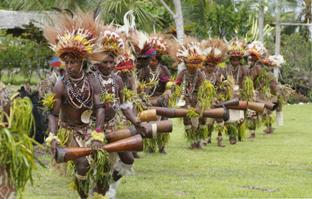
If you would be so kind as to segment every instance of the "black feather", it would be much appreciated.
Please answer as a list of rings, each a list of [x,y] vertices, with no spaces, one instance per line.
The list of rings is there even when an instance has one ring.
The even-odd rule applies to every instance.
[[[65,12],[73,18],[74,16],[73,12],[72,11],[68,9],[64,9]]]
[[[51,10],[54,10],[58,12],[63,13],[63,10],[59,8],[55,7],[51,7]]]

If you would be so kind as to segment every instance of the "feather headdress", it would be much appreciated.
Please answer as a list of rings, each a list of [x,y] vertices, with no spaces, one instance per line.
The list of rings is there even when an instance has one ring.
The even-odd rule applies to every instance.
[[[250,56],[254,56],[255,57],[259,60],[263,58],[267,55],[267,51],[262,42],[258,41],[253,41],[253,42],[247,45],[247,51]]]
[[[245,54],[245,49],[246,45],[244,41],[242,40],[237,39],[233,39],[233,40],[229,42],[228,49],[228,55],[231,57],[243,57]]]
[[[124,25],[123,25],[118,28],[118,32],[123,33],[127,36],[129,36],[129,33],[135,31],[136,29],[135,17],[133,13],[135,11],[131,10],[128,10],[130,11],[126,12],[123,18]]]
[[[117,57],[117,59],[115,69],[118,71],[132,71],[130,70],[134,69],[134,57],[127,53],[125,53]]]
[[[187,67],[192,68],[198,68],[202,67],[203,61],[204,61],[204,57],[201,49],[198,42],[189,42],[191,43],[184,44],[178,51],[176,56],[180,61],[184,61]]]
[[[206,62],[221,63],[224,59],[225,56],[227,52],[227,46],[223,40],[217,39],[211,39],[207,40],[203,40],[201,43],[201,46],[203,50],[203,55],[205,56],[205,60]]]
[[[125,48],[125,44],[122,38],[113,26],[106,26],[102,28],[102,29],[100,37],[96,50],[98,52],[112,53],[115,56],[122,54]]]
[[[44,31],[44,35],[50,45],[50,48],[54,51],[56,55],[62,59],[67,55],[72,56],[76,58],[89,58],[90,55],[92,55],[96,41],[99,35],[99,26],[97,22],[93,17],[92,13],[79,13],[74,16],[62,13],[52,20],[52,25],[45,27]]]
[[[156,55],[156,49],[152,47],[152,45],[147,41],[149,41],[149,37],[147,33],[140,31],[135,30],[129,34],[130,47],[131,46],[133,53],[137,58],[145,58],[152,57]]]
[[[157,35],[150,37],[148,41],[148,42],[151,46],[151,47],[155,49],[157,53],[157,55],[158,55],[162,56],[160,55],[168,54],[168,49],[167,44],[164,38],[164,37]]]
[[[285,61],[282,55],[271,55],[273,56],[266,57],[266,58],[262,60],[262,63],[268,66],[273,67],[281,67],[281,65],[285,63]]]

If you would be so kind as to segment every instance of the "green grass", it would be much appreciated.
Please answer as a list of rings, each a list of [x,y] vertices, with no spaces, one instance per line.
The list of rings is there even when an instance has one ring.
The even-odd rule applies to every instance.
[[[311,148],[312,134],[310,125],[312,121],[312,105],[292,105],[284,108],[285,125],[277,129],[272,136],[264,136],[262,131],[258,130],[256,140],[240,142],[236,145],[229,145],[226,137],[226,148],[217,148],[215,137],[212,144],[201,150],[189,150],[184,138],[183,127],[179,120],[175,121],[174,129],[166,155],[155,154],[151,155],[144,154],[142,158],[135,161],[135,175],[123,178],[118,191],[118,198],[133,198],[137,199],[162,198],[235,198],[243,197],[260,198],[312,197],[312,169]],[[77,194],[69,188],[70,178],[58,176],[52,169],[39,168],[34,174],[34,187],[28,186],[25,193],[25,198],[39,199],[44,198],[58,199],[65,198],[78,198]]]

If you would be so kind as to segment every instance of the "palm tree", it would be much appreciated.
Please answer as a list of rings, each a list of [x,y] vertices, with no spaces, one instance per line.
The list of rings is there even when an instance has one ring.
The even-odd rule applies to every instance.
[[[157,14],[153,14],[157,8],[158,4],[153,1],[126,0],[106,0],[101,3],[100,6],[102,10],[102,16],[104,20],[108,23],[113,21],[113,22],[121,24],[123,22],[123,18],[124,14],[130,10],[133,10],[133,13],[136,19],[138,26],[146,31],[152,31],[155,26],[157,27],[161,27],[163,26],[162,21],[160,16],[157,16]]]
[[[80,9],[85,9],[94,6],[95,2],[95,0],[4,0],[0,5],[2,4],[3,8],[14,10],[24,10],[28,11],[33,10],[48,10],[52,7],[66,8],[69,9],[73,10]]]
[[[102,18],[108,23],[112,22],[118,23],[122,23],[122,20],[125,13],[130,10],[133,10],[139,27],[147,31],[151,31],[154,26],[162,28],[163,24],[163,20],[157,14],[153,14],[153,12],[157,7],[157,3],[151,1],[131,0],[108,0],[104,1],[100,0],[5,0],[0,3],[0,8],[15,10],[27,10],[25,11],[38,10],[40,11],[45,10],[49,10],[53,7],[72,10],[93,10],[99,7],[102,12]]]

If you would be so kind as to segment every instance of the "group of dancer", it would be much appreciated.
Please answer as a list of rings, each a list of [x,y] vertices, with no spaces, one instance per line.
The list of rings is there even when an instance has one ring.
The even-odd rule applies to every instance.
[[[138,30],[131,23],[123,26],[111,24],[105,25],[96,14],[84,13],[69,13],[65,11],[57,16],[44,30],[44,35],[55,54],[64,64],[64,70],[55,78],[51,76],[40,84],[39,93],[48,113],[48,135],[45,142],[51,147],[51,154],[58,160],[70,159],[74,169],[74,177],[76,190],[81,198],[86,198],[93,193],[111,198],[116,198],[116,190],[122,176],[131,173],[134,159],[139,157],[135,150],[140,151],[140,146],[124,147],[134,142],[138,133],[144,142],[136,142],[137,146],[144,143],[144,150],[149,153],[159,152],[165,154],[170,135],[161,131],[170,131],[170,123],[160,123],[174,117],[182,117],[186,136],[191,149],[199,149],[211,143],[213,131],[217,133],[217,146],[224,147],[223,134],[228,135],[230,144],[235,144],[245,138],[248,128],[250,133],[249,138],[254,139],[258,128],[264,123],[266,134],[273,134],[273,110],[277,111],[278,120],[280,119],[283,100],[280,90],[280,86],[273,75],[273,68],[282,66],[283,60],[281,56],[270,56],[262,43],[258,41],[246,41],[236,38],[229,42],[218,39],[208,39],[200,41],[188,36],[182,44],[172,36],[163,34],[148,34]],[[92,155],[81,155],[71,159],[67,156],[60,157],[62,147],[91,147]],[[118,135],[118,129],[128,129],[132,135],[112,142],[111,135]],[[106,150],[114,144],[117,150]],[[168,124],[164,128],[156,124]],[[148,122],[158,120],[159,123]]]

